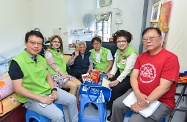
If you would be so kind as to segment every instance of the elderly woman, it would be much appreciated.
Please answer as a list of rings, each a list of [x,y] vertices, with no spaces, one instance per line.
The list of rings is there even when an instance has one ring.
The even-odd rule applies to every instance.
[[[118,48],[115,54],[115,60],[111,71],[109,76],[107,77],[112,80],[111,81],[108,86],[112,88],[112,93],[110,101],[107,103],[107,107],[108,109],[112,109],[112,105],[114,100],[115,100],[119,97],[125,93],[131,88],[130,81],[130,76],[135,63],[136,59],[138,55],[136,50],[131,46],[128,44],[131,42],[132,36],[130,32],[123,30],[119,30],[113,35],[114,43],[116,43],[116,44]],[[110,118],[112,114],[112,111],[111,114],[106,119],[110,121]]]
[[[48,69],[55,83],[55,86],[62,88],[66,88],[70,89],[70,93],[74,95],[77,95],[77,91],[81,83],[80,81],[67,73],[66,68],[66,63],[63,56],[63,50],[62,48],[63,46],[61,37],[57,35],[55,35],[51,37],[50,44],[49,48],[47,49],[45,53],[45,57],[49,65],[49,67]]]
[[[77,46],[78,46],[76,51],[74,52],[73,53],[70,59],[67,64],[67,66],[71,66],[72,71],[72,75],[78,79],[81,79],[81,75],[84,74],[89,73],[90,69],[93,69],[93,65],[91,55],[90,57],[90,52],[87,52],[86,49],[86,42],[82,41],[78,43]]]

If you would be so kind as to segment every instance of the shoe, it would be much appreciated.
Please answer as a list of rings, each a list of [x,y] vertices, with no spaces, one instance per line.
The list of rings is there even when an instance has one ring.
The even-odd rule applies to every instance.
[[[108,121],[110,121],[111,117],[111,113],[107,118]]]

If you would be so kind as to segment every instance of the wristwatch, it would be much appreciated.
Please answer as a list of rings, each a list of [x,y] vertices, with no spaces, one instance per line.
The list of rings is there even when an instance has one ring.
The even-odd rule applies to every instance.
[[[51,88],[51,93],[53,91],[57,91],[57,88],[53,88],[52,90]]]
[[[149,104],[150,104],[150,101],[148,100],[145,101]]]

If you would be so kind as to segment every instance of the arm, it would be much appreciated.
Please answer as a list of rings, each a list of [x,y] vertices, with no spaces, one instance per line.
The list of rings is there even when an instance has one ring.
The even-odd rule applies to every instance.
[[[90,62],[89,68],[87,72],[88,74],[92,68],[93,70],[93,63],[91,55],[89,57],[89,64]]]
[[[116,73],[118,69],[116,63],[117,63],[115,59],[114,58],[114,63],[112,67],[112,69],[110,73],[110,74],[114,76]],[[115,53],[114,57],[117,58],[117,54]]]
[[[55,63],[53,59],[53,57],[51,52],[47,50],[45,54],[45,57],[47,61],[51,68],[64,77],[69,77],[61,71]]]
[[[154,89],[151,93],[147,98],[148,101],[149,99],[150,103],[156,101],[157,100],[165,94],[170,88],[170,87],[173,83],[174,82],[176,81],[171,81],[161,78],[160,81],[160,85]]]
[[[109,60],[109,63],[107,67],[104,72],[104,73],[108,73],[112,67],[113,64],[113,60]]]
[[[53,100],[51,97],[52,96],[41,96],[33,93],[27,89],[22,85],[23,83],[23,79],[24,75],[22,71],[21,70],[21,69],[16,61],[13,60],[10,65],[8,73],[9,73],[9,75],[11,78],[14,89],[15,92],[30,99],[33,99],[38,101],[42,103],[50,104]]]
[[[70,66],[74,64],[74,55],[72,55],[70,59],[68,61],[67,66]]]
[[[110,50],[108,50],[108,52],[107,59],[109,63],[107,67],[104,72],[107,73],[109,72],[112,67],[113,63],[113,57]]]
[[[15,80],[12,80],[12,82],[14,89],[15,92],[26,97],[30,99],[36,100],[40,102],[42,102],[43,97],[39,95],[33,93],[29,91],[29,90],[22,86],[23,80],[24,79],[19,79]]]
[[[146,95],[141,93],[138,86],[138,82],[137,79],[139,74],[139,70],[137,69],[133,69],[130,79],[131,86],[136,96],[137,100],[137,102],[136,102],[131,106],[131,110],[135,112],[137,112],[141,110],[142,110],[148,106],[149,106],[149,105],[146,100],[147,100],[147,96]]]
[[[118,78],[110,83],[109,86],[113,87],[117,85],[118,83],[123,81],[123,79],[125,79],[127,75],[131,72],[134,66],[137,56],[137,54],[136,53],[132,53],[127,59],[125,68],[123,72],[118,76]]]
[[[76,58],[79,54],[79,51],[75,51],[75,55],[72,55],[70,59],[67,64],[67,66],[69,66],[73,65]]]
[[[54,88],[55,88],[53,79],[52,78],[48,71],[47,72],[47,78],[46,79],[50,86],[51,90]],[[58,99],[58,96],[57,91],[53,90],[51,94],[52,94],[53,99],[56,100]]]

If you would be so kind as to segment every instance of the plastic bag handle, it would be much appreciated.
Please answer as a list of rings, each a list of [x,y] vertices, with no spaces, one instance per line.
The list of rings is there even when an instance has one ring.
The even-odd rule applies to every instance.
[[[98,92],[96,95],[97,97],[94,99],[93,99],[90,97],[91,93],[91,88],[92,88],[94,87],[89,87],[87,91],[88,98],[89,98],[91,102],[95,102],[98,98],[100,95],[100,90],[101,92],[100,88]],[[93,96],[95,96],[94,94]]]

